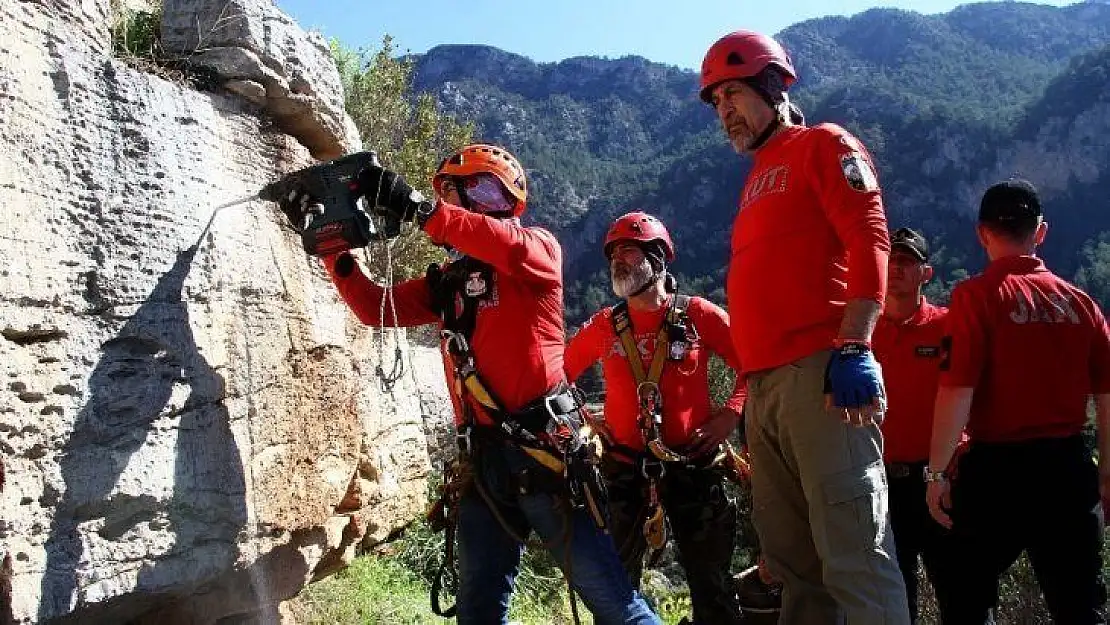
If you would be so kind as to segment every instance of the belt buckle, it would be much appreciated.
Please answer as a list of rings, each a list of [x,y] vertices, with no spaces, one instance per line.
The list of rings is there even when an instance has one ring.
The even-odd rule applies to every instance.
[[[907,463],[888,463],[886,466],[886,470],[890,478],[899,479],[909,477],[912,475],[911,465]]]

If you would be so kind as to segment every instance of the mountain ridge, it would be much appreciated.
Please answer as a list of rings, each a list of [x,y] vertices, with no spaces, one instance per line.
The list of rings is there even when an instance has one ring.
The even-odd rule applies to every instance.
[[[801,76],[792,94],[811,122],[832,121],[859,135],[875,156],[891,226],[914,225],[926,231],[938,250],[936,292],[941,298],[952,283],[983,265],[971,223],[981,191],[997,178],[1016,174],[1030,178],[1042,188],[1051,229],[1044,255],[1069,278],[1085,259],[1075,251],[1110,227],[1110,219],[1087,205],[1110,183],[1103,163],[1110,163],[1110,51],[1110,4],[1088,3],[1060,8],[1026,3],[965,4],[947,13],[928,15],[896,9],[872,9],[850,17],[819,18],[790,26],[777,35],[791,53]],[[612,217],[636,207],[656,213],[671,227],[680,250],[674,268],[688,289],[699,289],[720,299],[728,230],[748,163],[729,149],[712,110],[697,99],[697,73],[631,56],[614,59],[582,57],[544,64],[487,46],[441,46],[413,58],[415,88],[433,93],[443,110],[475,122],[479,139],[501,143],[518,155],[528,171],[533,192],[528,220],[555,230],[564,244],[568,315],[574,322],[610,299],[598,243]]]

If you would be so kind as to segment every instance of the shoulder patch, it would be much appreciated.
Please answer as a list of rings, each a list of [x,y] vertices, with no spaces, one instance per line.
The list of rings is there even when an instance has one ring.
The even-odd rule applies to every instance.
[[[840,164],[844,177],[851,188],[860,192],[867,192],[874,191],[879,188],[877,178],[868,161],[858,151],[840,155]]]

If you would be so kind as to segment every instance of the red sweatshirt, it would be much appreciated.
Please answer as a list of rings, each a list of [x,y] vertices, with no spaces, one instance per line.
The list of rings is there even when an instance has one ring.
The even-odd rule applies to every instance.
[[[456,206],[440,202],[439,208],[424,226],[425,232],[435,241],[446,244],[492,266],[493,278],[487,295],[479,305],[471,342],[479,377],[508,411],[515,411],[543,395],[564,380],[563,367],[564,332],[562,299],[561,248],[552,234],[539,228],[526,228],[511,220],[500,220],[469,212]],[[328,272],[344,300],[363,323],[376,326],[393,325],[393,310],[387,299],[384,318],[379,317],[384,289],[370,280],[358,269],[345,278],[335,274],[336,255],[324,259]],[[431,294],[426,279],[420,278],[396,284],[393,297],[396,307],[397,326],[406,327],[442,322],[431,307]],[[453,370],[445,356],[445,366],[449,387],[453,387]],[[462,412],[453,395],[457,422],[462,422]],[[488,416],[477,410],[481,424],[491,424]]]
[[[687,446],[692,431],[708,419],[711,409],[707,371],[710,352],[717,353],[736,371],[741,370],[730,340],[728,315],[721,308],[702,298],[691,297],[687,311],[688,318],[698,337],[682,362],[668,361],[661,374],[660,383],[663,411],[662,437],[665,444],[677,450]],[[601,360],[606,388],[604,416],[617,444],[643,451],[644,443],[638,424],[639,409],[634,378],[620,341],[612,328],[612,308],[605,308],[591,317],[572,338],[566,348],[565,365],[568,380],[575,380],[596,361]],[[649,370],[656,346],[656,338],[669,306],[670,302],[656,311],[642,311],[629,308],[633,331],[645,371]],[[739,374],[732,395],[724,404],[740,413],[746,398],[746,382]]]
[[[821,124],[814,127],[794,126],[781,131],[756,152],[753,167],[745,184],[731,236],[731,253],[727,281],[727,296],[733,339],[746,372],[778,367],[832,346],[840,327],[846,300],[867,299],[881,303],[885,297],[889,240],[886,218],[873,164],[865,147],[847,131],[833,124]]]

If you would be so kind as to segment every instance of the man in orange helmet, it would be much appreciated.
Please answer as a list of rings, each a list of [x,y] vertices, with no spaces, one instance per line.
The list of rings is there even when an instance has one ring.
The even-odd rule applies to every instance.
[[[881,372],[869,345],[886,289],[889,238],[880,189],[870,155],[858,139],[833,123],[807,127],[786,93],[797,77],[788,53],[772,38],[750,31],[736,31],[715,42],[703,58],[700,99],[713,106],[733,148],[753,158],[734,222],[726,288],[733,339],[748,382],[746,429],[752,459],[754,520],[771,572],[784,583],[781,623],[830,623],[846,617],[852,623],[909,623],[905,589],[895,557],[889,520],[880,428],[885,399]]]
[[[458,539],[459,586],[456,607],[459,624],[504,623],[526,536],[535,530],[600,624],[655,624],[660,622],[625,575],[611,537],[605,532],[606,508],[598,472],[586,455],[582,410],[565,381],[562,358],[564,342],[560,245],[548,231],[519,224],[527,199],[525,171],[506,149],[475,143],[444,160],[433,180],[437,201],[428,203],[395,172],[372,165],[358,175],[357,189],[375,210],[401,222],[415,221],[435,243],[448,247],[460,258],[441,267],[433,265],[425,277],[398,284],[391,298],[362,272],[352,255],[346,252],[323,258],[328,274],[354,313],[366,324],[406,327],[437,323],[441,331],[446,374],[455,409],[460,458],[472,478],[461,485],[451,506]],[[302,224],[311,199],[296,193],[282,205],[292,224]]]
[[[622,301],[593,315],[568,343],[564,359],[568,380],[574,380],[600,359],[606,386],[603,429],[607,437],[605,470],[611,503],[613,536],[633,583],[639,587],[645,552],[658,553],[666,541],[666,520],[670,523],[690,590],[694,623],[729,625],[744,622],[729,569],[736,541],[737,509],[725,492],[726,457],[722,444],[739,423],[745,396],[743,376],[738,376],[731,396],[718,408],[710,402],[708,372],[710,353],[718,353],[734,370],[740,370],[729,334],[727,313],[706,299],[677,294],[666,268],[676,255],[668,229],[657,218],[639,211],[623,215],[610,226],[604,245],[614,292]]]

